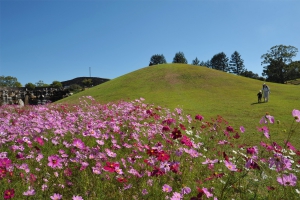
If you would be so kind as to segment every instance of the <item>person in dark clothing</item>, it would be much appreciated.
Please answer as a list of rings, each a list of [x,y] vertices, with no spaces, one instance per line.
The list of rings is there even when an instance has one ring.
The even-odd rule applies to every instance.
[[[258,103],[260,103],[262,99],[262,92],[261,89],[257,95],[258,99]]]

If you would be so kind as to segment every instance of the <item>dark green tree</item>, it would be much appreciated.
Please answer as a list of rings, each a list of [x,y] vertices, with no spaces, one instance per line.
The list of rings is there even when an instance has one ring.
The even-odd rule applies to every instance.
[[[256,73],[251,72],[253,71],[243,70],[245,71],[242,71],[239,75],[246,77],[260,80],[264,80],[264,78],[262,77],[258,77],[260,76]]]
[[[264,60],[260,63],[265,66],[263,67],[263,71],[262,75],[267,77],[266,80],[271,82],[282,83],[290,79],[289,75],[291,70],[290,67],[291,67],[290,63],[292,62],[292,58],[296,56],[298,51],[297,47],[292,46],[280,45],[276,45],[271,48],[267,53],[262,55],[260,58]]]
[[[244,61],[241,57],[239,53],[236,50],[231,56],[231,58],[229,62],[229,67],[232,73],[239,75],[244,71],[246,70],[244,65]]]
[[[192,63],[190,64],[195,65],[199,65],[200,63],[200,62],[197,57],[192,61]]]
[[[80,85],[76,84],[72,84],[69,86],[69,90],[73,92],[76,92],[82,90],[82,87]]]
[[[207,62],[201,61],[199,65],[202,66],[207,66],[205,67],[210,68],[211,64],[210,66],[210,60],[205,61]]]
[[[62,88],[62,83],[58,81],[53,81],[51,85],[50,86],[50,87],[57,88]]]
[[[185,57],[183,52],[180,52],[176,53],[173,59],[173,63],[182,63],[187,64],[188,62],[186,58]]]
[[[36,85],[30,82],[26,84],[25,83],[25,88],[32,91],[33,90],[35,89]]]
[[[213,57],[210,61],[211,68],[219,70],[226,72],[230,71],[229,70],[228,60],[229,60],[224,52],[220,52],[222,53],[219,53],[213,56]]]
[[[162,64],[166,63],[166,60],[163,54],[156,54],[151,57],[149,66],[160,64]]]
[[[91,87],[93,84],[92,79],[84,79],[82,82],[83,85],[87,87]]]
[[[0,76],[0,86],[5,87],[22,87],[22,84],[19,82],[18,81],[16,77],[8,76]]]
[[[290,63],[289,66],[288,74],[287,77],[288,75],[288,80],[292,80],[300,78],[300,61],[294,61]]]

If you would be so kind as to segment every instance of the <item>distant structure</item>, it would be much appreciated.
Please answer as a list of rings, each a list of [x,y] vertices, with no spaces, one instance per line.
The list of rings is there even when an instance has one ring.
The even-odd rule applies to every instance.
[[[61,82],[63,87],[62,88],[40,87],[35,87],[35,90],[31,91],[24,87],[0,87],[0,105],[17,105],[21,106],[28,105],[43,105],[47,103],[54,102],[61,99],[73,94],[67,88],[73,84],[77,84],[84,88],[83,80],[87,79],[91,79],[93,86],[95,86],[110,80],[105,78],[91,77],[79,77],[71,80]]]

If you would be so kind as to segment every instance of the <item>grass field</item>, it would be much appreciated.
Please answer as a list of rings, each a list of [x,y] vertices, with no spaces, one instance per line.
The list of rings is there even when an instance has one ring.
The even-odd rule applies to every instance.
[[[300,135],[299,86],[268,83],[272,91],[269,103],[257,103],[256,95],[263,82],[197,66],[177,64],[167,64],[144,68],[122,76],[55,103],[38,106],[26,106],[8,105],[0,107],[0,194],[4,199],[101,200],[131,199],[140,200],[151,199],[188,200],[202,200],[206,199],[223,200],[233,199],[240,200],[248,200],[299,199],[300,195],[299,171],[300,167],[300,148],[298,135]]]
[[[271,83],[267,83],[271,90],[270,99],[268,103],[257,103],[257,93],[262,87],[263,82],[258,80],[243,77],[204,67],[182,64],[162,64],[143,68],[124,75],[84,91],[60,101],[57,103],[78,103],[79,96],[91,96],[101,103],[116,102],[120,100],[133,100],[141,97],[145,98],[146,103],[153,104],[171,109],[178,108],[182,108],[185,114],[190,114],[192,115],[201,114],[208,120],[220,115],[230,123],[235,129],[243,125],[246,129],[246,133],[253,142],[257,142],[261,139],[256,136],[256,129],[262,116],[267,112],[281,122],[280,125],[275,125],[270,127],[273,137],[277,139],[283,139],[285,136],[283,130],[289,127],[293,119],[291,113],[293,109],[300,109],[300,87],[297,85],[291,85]],[[295,144],[300,145],[299,139],[295,139]]]

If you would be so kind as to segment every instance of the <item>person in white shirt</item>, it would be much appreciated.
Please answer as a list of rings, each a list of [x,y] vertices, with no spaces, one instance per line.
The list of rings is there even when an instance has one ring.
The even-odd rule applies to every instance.
[[[268,102],[269,99],[270,89],[264,82],[262,90],[263,94],[264,102]]]

